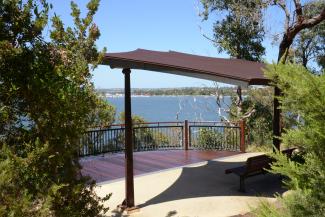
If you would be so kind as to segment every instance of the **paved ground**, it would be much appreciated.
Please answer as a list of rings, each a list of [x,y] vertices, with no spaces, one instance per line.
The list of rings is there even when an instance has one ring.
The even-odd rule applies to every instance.
[[[279,177],[270,174],[257,176],[247,179],[246,185],[247,193],[242,193],[238,192],[239,182],[239,178],[233,174],[225,175],[224,170],[244,163],[248,157],[260,154],[258,153],[247,153],[203,162],[149,174],[137,176],[135,179],[135,202],[141,211],[131,214],[130,216],[139,217],[210,217],[242,215],[250,211],[262,198],[271,201],[275,201],[274,194],[276,192],[282,193],[283,191]],[[107,204],[111,209],[107,216],[129,216],[125,213],[121,213],[116,207],[123,201],[125,184],[123,180],[114,182],[103,182],[96,190],[99,195],[103,196],[109,193],[114,193]]]

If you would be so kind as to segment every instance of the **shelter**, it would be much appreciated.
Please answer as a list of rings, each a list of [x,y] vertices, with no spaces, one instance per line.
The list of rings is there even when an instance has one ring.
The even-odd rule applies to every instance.
[[[153,71],[204,79],[230,84],[246,87],[250,85],[270,85],[270,80],[265,77],[263,70],[266,65],[262,63],[236,59],[231,59],[215,58],[188,54],[171,51],[165,52],[138,49],[134,51],[117,53],[106,53],[102,64],[108,65],[112,68],[121,68],[125,78],[125,152],[126,164],[125,168],[126,186],[126,198],[123,205],[130,210],[135,207],[134,196],[133,154],[131,107],[131,88],[130,79],[131,69],[137,69]],[[274,138],[273,143],[276,148],[280,149],[280,140],[276,137],[280,136],[280,110],[278,109],[279,103],[275,97],[274,102],[274,113],[273,128]],[[273,95],[277,96],[281,93],[276,87]]]

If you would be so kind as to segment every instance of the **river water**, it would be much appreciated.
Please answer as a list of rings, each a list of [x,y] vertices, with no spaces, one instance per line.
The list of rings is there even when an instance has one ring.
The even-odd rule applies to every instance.
[[[219,121],[221,117],[219,114],[223,116],[228,116],[226,110],[230,104],[231,100],[229,96],[225,96],[221,101],[221,110],[217,105],[215,96],[132,96],[132,114],[142,116],[147,122],[170,121],[182,121],[186,120],[193,121]],[[110,103],[116,107],[117,115],[124,110],[124,97],[108,97],[107,99]]]

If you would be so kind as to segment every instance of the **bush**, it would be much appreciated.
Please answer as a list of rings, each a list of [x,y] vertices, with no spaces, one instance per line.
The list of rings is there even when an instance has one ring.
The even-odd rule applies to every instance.
[[[277,161],[272,166],[272,172],[281,174],[288,178],[283,182],[291,192],[288,196],[280,196],[282,209],[277,209],[271,206],[262,206],[257,212],[257,216],[288,216],[292,217],[313,216],[325,216],[325,123],[325,112],[324,108],[325,102],[325,75],[314,75],[303,67],[292,64],[287,65],[272,65],[268,67],[267,75],[274,80],[274,84],[278,86],[282,91],[283,95],[279,98],[282,105],[283,112],[287,112],[299,117],[295,122],[295,127],[285,129],[285,131],[282,136],[282,146],[293,146],[298,147],[307,154],[301,155],[299,160],[295,162],[288,160],[279,153],[273,155]]]
[[[45,0],[13,0],[1,2],[0,9],[0,139],[0,216],[99,216],[107,210],[101,203],[109,198],[98,197],[94,192],[95,183],[90,178],[81,176],[81,167],[78,160],[79,139],[88,126],[99,124],[99,118],[103,118],[103,114],[112,114],[112,107],[99,99],[90,80],[91,76],[89,64],[95,67],[103,55],[96,50],[95,42],[100,33],[93,21],[93,17],[99,5],[99,0],[92,0],[87,4],[88,12],[85,18],[80,18],[80,12],[76,4],[71,3],[72,13],[75,23],[74,27],[65,28],[60,18],[54,15],[50,32],[50,39],[46,41],[41,34],[48,22],[48,12],[51,7]],[[111,116],[107,116],[103,121],[107,123],[113,120]]]
[[[223,134],[217,131],[210,129],[200,129],[198,136],[198,148],[207,149],[222,149],[223,147],[224,141]]]

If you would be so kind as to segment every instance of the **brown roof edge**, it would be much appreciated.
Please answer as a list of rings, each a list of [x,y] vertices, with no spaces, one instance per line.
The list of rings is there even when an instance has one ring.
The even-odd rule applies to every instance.
[[[173,51],[167,52],[154,51],[138,49],[134,51],[118,53],[106,53],[104,59],[103,64],[110,65],[111,68],[126,68],[148,70],[182,75],[192,77],[218,81],[226,83],[237,83],[243,82],[247,85],[269,85],[269,79],[265,78],[263,68],[265,68],[265,64],[256,62],[236,59],[227,59],[201,56],[190,54],[181,53]]]

